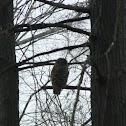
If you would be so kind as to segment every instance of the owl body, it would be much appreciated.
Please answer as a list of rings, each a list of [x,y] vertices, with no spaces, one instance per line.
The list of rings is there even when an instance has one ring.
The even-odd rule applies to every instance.
[[[51,79],[53,87],[53,93],[59,95],[62,89],[66,87],[67,80],[69,72],[68,71],[68,66],[67,61],[63,58],[59,58],[54,65],[54,66],[51,73]]]

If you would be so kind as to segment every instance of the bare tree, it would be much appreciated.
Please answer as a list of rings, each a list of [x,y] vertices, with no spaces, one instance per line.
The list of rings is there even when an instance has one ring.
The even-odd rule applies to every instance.
[[[90,24],[88,23],[89,15],[82,12],[89,13],[89,8],[85,1],[76,3],[76,1],[70,5],[65,4],[66,1],[61,1],[57,2],[58,5],[55,6],[50,5],[50,3],[46,4],[45,2],[38,2],[32,3],[31,1],[27,3],[19,3],[27,6],[28,10],[23,11],[24,18],[18,18],[16,25],[8,31],[15,31],[17,37],[16,41],[17,57],[19,61],[18,64],[18,68],[20,72],[20,84],[19,82],[20,90],[20,121],[21,125],[29,124],[44,125],[83,125],[90,117],[90,98],[89,100],[90,92],[89,78],[90,74],[89,61],[90,61],[89,54],[89,43],[88,38],[90,31],[86,25]],[[61,93],[58,97],[53,95],[52,86],[50,82],[50,72],[55,61],[59,57],[66,58],[69,63],[69,77],[66,89],[63,89]],[[73,10],[64,10],[65,6],[69,7]],[[84,10],[81,12],[82,7]],[[64,6],[60,8],[58,6]],[[38,15],[34,15],[35,12]],[[17,16],[21,16],[18,13]],[[15,15],[15,21],[17,18]],[[74,9],[76,10],[74,13]]]

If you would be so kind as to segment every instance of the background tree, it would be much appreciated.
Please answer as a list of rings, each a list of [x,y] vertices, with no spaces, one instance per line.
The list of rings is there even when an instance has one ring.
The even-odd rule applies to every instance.
[[[9,0],[3,0],[5,1],[0,0],[0,39],[0,125],[3,126],[18,126],[18,87],[18,76],[17,69],[15,61],[15,45],[14,32],[8,33],[7,30],[11,27],[13,27],[13,2],[12,0],[8,1]]]
[[[126,93],[125,88],[126,90],[125,75],[125,53],[126,55],[125,47],[125,43],[126,39],[125,35],[126,29],[125,21],[126,10],[125,6],[126,2],[125,0],[121,1],[117,0],[103,1],[105,0],[97,0],[91,3],[92,8],[91,11],[91,17],[92,31],[91,38],[92,70],[92,78],[91,76],[92,82],[91,81],[92,87],[92,120],[92,125],[95,126],[125,126],[126,124],[126,119],[125,121],[126,115]]]

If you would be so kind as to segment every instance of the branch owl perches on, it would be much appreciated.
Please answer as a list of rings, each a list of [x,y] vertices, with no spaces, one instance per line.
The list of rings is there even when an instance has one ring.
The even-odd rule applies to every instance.
[[[59,58],[55,63],[53,68],[51,72],[51,78],[53,89],[53,93],[59,95],[62,89],[66,87],[66,85],[68,77],[69,72],[68,71],[68,64],[66,60],[67,59],[61,58]]]

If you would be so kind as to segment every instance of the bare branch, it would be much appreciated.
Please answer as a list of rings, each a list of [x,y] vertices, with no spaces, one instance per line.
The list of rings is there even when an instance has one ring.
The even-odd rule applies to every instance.
[[[41,39],[43,39],[51,35],[55,35],[54,34],[67,31],[67,29],[63,28],[65,29],[58,27],[57,28],[53,28],[52,30],[52,28],[44,32],[40,33],[36,35],[34,35],[34,43],[35,42]],[[67,23],[69,23],[69,26],[73,25],[72,24],[72,22],[77,21],[85,20],[91,18],[89,16],[85,17],[78,17],[82,14],[81,13],[80,11],[78,14],[71,19],[68,19],[60,22],[64,23],[62,22]],[[28,37],[30,38],[23,39],[22,41],[18,41],[16,42],[16,46],[24,44],[32,40],[33,40],[33,37]]]
[[[55,34],[58,33],[62,32],[67,31],[67,29],[57,28],[52,28],[54,29],[50,29],[44,32],[40,33],[36,35],[34,35],[34,43],[35,42],[41,39],[43,39],[47,37]],[[26,43],[32,40],[33,40],[33,37],[28,37],[30,38],[27,38],[21,41],[17,41],[16,44],[16,46],[18,46]]]
[[[17,32],[21,32],[34,30],[43,29],[49,27],[59,27],[66,28],[68,30],[79,33],[84,34],[89,36],[90,34],[90,32],[85,31],[81,29],[72,27],[62,23],[58,22],[59,23],[54,23],[44,24],[46,23],[36,24],[31,25],[29,24],[25,24],[17,25],[11,29],[7,30],[10,32],[12,31]]]
[[[44,2],[42,3],[48,4],[52,6],[54,6],[60,8],[72,10],[79,12],[88,13],[90,13],[90,8],[88,7],[81,7],[69,5],[67,5],[60,3],[55,3],[51,1],[43,0],[35,0],[37,1]]]
[[[80,126],[87,126],[87,125],[91,120],[91,118],[90,118]]]
[[[18,67],[18,71],[27,70],[25,69],[33,68],[41,66],[43,66],[47,65],[45,66],[50,65],[54,65],[54,63],[49,63],[55,60],[49,60],[51,61],[39,62],[36,63],[32,62],[33,63],[30,62],[25,64],[33,64],[31,65],[19,68]],[[85,63],[83,62],[76,62],[72,63],[68,63],[68,65],[81,64]]]
[[[87,43],[79,44],[81,45],[69,46],[61,48],[58,48],[50,51],[37,54],[31,57],[26,59],[21,62],[17,63],[18,66],[20,66],[24,64],[28,61],[34,58],[39,56],[53,53],[59,51],[68,49],[69,50],[70,50],[81,47],[89,47],[89,42],[85,42]]]
[[[29,103],[30,103],[31,100],[34,95],[42,90],[50,89],[54,89],[53,88],[52,86],[42,86],[42,87],[30,95],[30,96],[27,102],[21,115],[19,119],[19,122],[21,120],[24,115]],[[65,90],[66,89],[77,89],[79,87],[77,86],[66,86]],[[80,90],[83,90],[90,91],[90,88],[86,87],[80,87]],[[48,80],[47,83],[45,85],[49,82]]]
[[[69,19],[58,22],[59,23],[66,23],[78,21],[85,20],[90,18],[90,16],[86,16],[88,17],[82,17]]]
[[[40,92],[40,90],[53,89],[53,87],[51,86],[42,86],[39,90]],[[67,86],[63,89],[77,89],[79,87],[77,86]],[[80,90],[84,90],[88,91],[92,90],[88,87],[80,87]]]
[[[86,68],[86,64],[89,62],[89,58],[87,58],[87,59],[83,65],[82,64],[82,69],[81,73],[78,84],[77,88],[77,92],[76,99],[74,104],[72,116],[70,124],[72,126],[74,126],[74,120],[77,107],[77,106],[79,99],[80,94],[81,86],[83,79],[84,74],[87,67]]]

